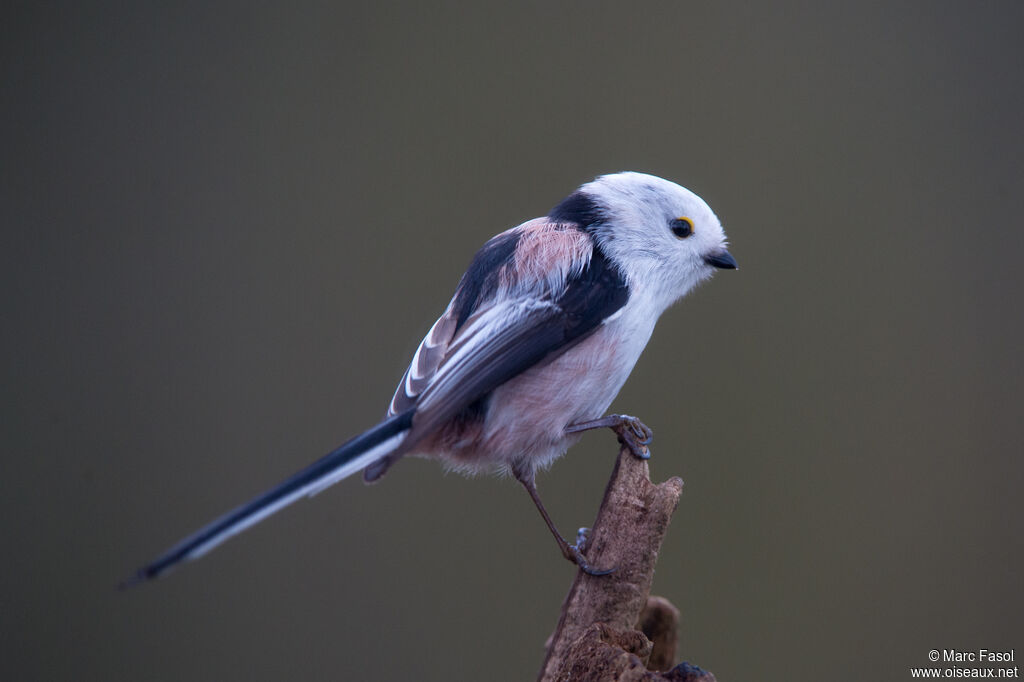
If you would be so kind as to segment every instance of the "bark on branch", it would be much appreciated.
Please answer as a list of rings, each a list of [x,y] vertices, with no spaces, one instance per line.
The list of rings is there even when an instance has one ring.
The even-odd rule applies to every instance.
[[[548,643],[547,654],[538,679],[543,682],[567,680],[678,680],[714,682],[714,675],[683,663],[664,673],[651,672],[671,666],[674,656],[678,611],[664,599],[649,597],[655,565],[666,529],[680,497],[683,483],[678,476],[656,485],[650,481],[648,464],[622,447],[584,552],[593,566],[616,568],[615,572],[604,576],[590,576],[579,570],[564,603],[558,624]]]

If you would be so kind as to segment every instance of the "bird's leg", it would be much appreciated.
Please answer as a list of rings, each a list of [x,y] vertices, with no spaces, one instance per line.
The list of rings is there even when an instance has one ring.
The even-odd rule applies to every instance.
[[[527,491],[559,546],[566,559],[576,564],[583,572],[593,576],[600,576],[612,573],[615,569],[600,570],[594,568],[589,564],[578,545],[570,545],[560,534],[542,503],[535,485],[533,473],[520,475],[517,471],[516,477]]]
[[[592,421],[569,425],[566,429],[566,433],[575,433],[600,428],[610,428],[617,434],[619,442],[628,447],[633,455],[641,459],[649,459],[651,455],[648,446],[653,438],[653,431],[637,418],[629,415],[622,415],[614,414]]]

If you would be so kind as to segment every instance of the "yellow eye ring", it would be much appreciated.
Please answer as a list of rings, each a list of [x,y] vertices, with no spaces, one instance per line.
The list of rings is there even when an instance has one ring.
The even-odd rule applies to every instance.
[[[683,216],[670,221],[669,226],[675,236],[680,239],[684,239],[691,236],[694,230],[694,226],[693,222],[690,218]]]

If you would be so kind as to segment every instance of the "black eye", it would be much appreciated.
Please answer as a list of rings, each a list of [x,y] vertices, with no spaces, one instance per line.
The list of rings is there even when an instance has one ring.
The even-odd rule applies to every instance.
[[[669,224],[670,228],[676,237],[682,239],[689,237],[693,234],[693,224],[692,220],[686,217],[682,217],[671,220]]]

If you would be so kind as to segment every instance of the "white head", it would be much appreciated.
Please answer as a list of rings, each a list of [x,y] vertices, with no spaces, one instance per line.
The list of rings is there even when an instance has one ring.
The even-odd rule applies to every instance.
[[[647,293],[667,306],[719,269],[735,269],[736,262],[726,249],[726,238],[720,222],[708,205],[696,194],[674,183],[653,175],[634,172],[623,172],[601,176],[579,188],[578,194],[592,202],[592,219],[587,228],[595,236],[603,251],[619,267],[633,291]]]

